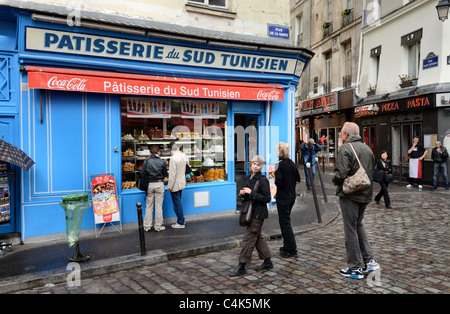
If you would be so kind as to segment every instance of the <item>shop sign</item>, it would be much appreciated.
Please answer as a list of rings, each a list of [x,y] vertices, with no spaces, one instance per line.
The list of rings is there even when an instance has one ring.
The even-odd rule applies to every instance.
[[[54,53],[71,54],[95,57],[121,59],[174,65],[207,67],[220,69],[285,74],[295,74],[298,60],[294,58],[288,58],[221,51],[155,43],[144,41],[129,40],[121,38],[94,35],[37,28],[26,27],[25,50],[49,52]],[[298,67],[303,67],[303,63],[299,62]]]
[[[378,105],[376,104],[372,104],[370,105],[366,105],[358,107],[355,108],[355,117],[362,117],[375,115],[378,113],[379,109]]]
[[[338,110],[338,102],[337,104],[338,95],[337,93],[333,93],[321,97],[301,102],[298,103],[297,116],[303,116],[312,115],[324,112],[334,111]]]
[[[170,100],[162,99],[136,98],[131,98],[125,98],[127,106],[127,118],[171,118],[171,104]]]
[[[436,107],[445,107],[450,106],[450,93],[447,93],[443,94],[436,94]]]
[[[120,221],[120,216],[118,203],[117,196],[116,183],[115,178],[109,175],[98,175],[92,179],[91,184],[91,189],[93,206],[95,222],[96,224]]]
[[[218,99],[255,100],[266,101],[283,101],[283,95],[284,89],[278,85],[263,84],[223,81],[199,80],[169,77],[157,77],[153,76],[103,72],[31,67],[27,67],[29,88],[86,92],[92,92],[118,94],[147,95],[152,96],[179,97],[195,98]]]
[[[387,113],[392,113],[402,111],[423,110],[421,109],[433,108],[433,98],[429,96],[419,96],[411,98],[404,99],[400,99],[381,103],[377,104],[373,104],[373,106],[378,106],[379,108],[378,114]],[[355,113],[356,115],[356,108]]]

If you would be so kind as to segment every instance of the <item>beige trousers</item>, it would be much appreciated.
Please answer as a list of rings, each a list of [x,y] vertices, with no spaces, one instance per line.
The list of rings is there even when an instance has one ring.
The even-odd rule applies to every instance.
[[[148,186],[147,194],[146,199],[146,208],[144,222],[144,230],[150,230],[152,226],[153,218],[153,210],[155,205],[155,224],[154,226],[155,230],[159,230],[162,226],[163,220],[162,206],[164,197],[164,182],[151,182]]]

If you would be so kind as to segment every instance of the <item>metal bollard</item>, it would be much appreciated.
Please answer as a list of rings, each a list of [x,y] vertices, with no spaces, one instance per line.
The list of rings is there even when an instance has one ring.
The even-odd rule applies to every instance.
[[[321,176],[318,160],[317,156],[316,159],[317,172],[319,176],[320,181],[325,202],[328,202],[327,196],[325,191],[324,182],[323,184],[322,174]]]
[[[141,256],[142,256],[146,255],[146,251],[145,236],[143,224],[142,207],[142,205],[139,201],[137,204],[136,202],[138,219],[139,230],[140,244],[141,252]]]
[[[322,223],[321,214],[316,192],[315,187],[315,186],[311,169],[311,164],[309,163],[306,164],[307,167],[311,183],[311,187],[312,189],[315,206],[316,212],[318,218],[318,222],[321,223]]]

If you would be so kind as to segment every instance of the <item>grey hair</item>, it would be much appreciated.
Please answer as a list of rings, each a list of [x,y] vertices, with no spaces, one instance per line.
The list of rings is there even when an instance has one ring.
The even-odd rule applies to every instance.
[[[360,130],[359,126],[355,123],[351,122],[345,122],[342,128],[341,133],[345,133],[348,134],[350,138],[356,137],[360,135]]]

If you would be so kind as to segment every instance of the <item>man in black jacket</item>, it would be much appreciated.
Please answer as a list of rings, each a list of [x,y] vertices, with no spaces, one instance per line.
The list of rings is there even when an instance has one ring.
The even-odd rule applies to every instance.
[[[162,207],[164,196],[164,178],[168,175],[166,163],[159,156],[159,146],[152,146],[150,149],[151,156],[144,162],[145,170],[149,177],[149,183],[146,195],[146,209],[144,223],[144,231],[150,231],[152,227],[153,217],[153,209],[155,204],[155,223],[154,227],[157,232],[165,230],[165,227],[162,225],[163,221]]]
[[[446,190],[449,190],[449,182],[447,172],[447,163],[448,153],[446,147],[442,147],[442,145],[440,141],[436,141],[435,146],[432,150],[432,154],[431,155],[434,162],[434,170],[433,185],[433,189],[437,188],[438,179],[440,170],[442,172],[444,179]]]
[[[287,143],[279,143],[276,147],[277,154],[279,159],[275,173],[275,184],[277,188],[276,201],[280,227],[283,239],[283,247],[280,248],[280,256],[286,258],[292,257],[296,258],[298,256],[295,238],[292,228],[290,216],[292,208],[295,203],[296,197],[296,182],[300,182],[300,177],[299,172],[294,162],[290,159],[289,146]]]

